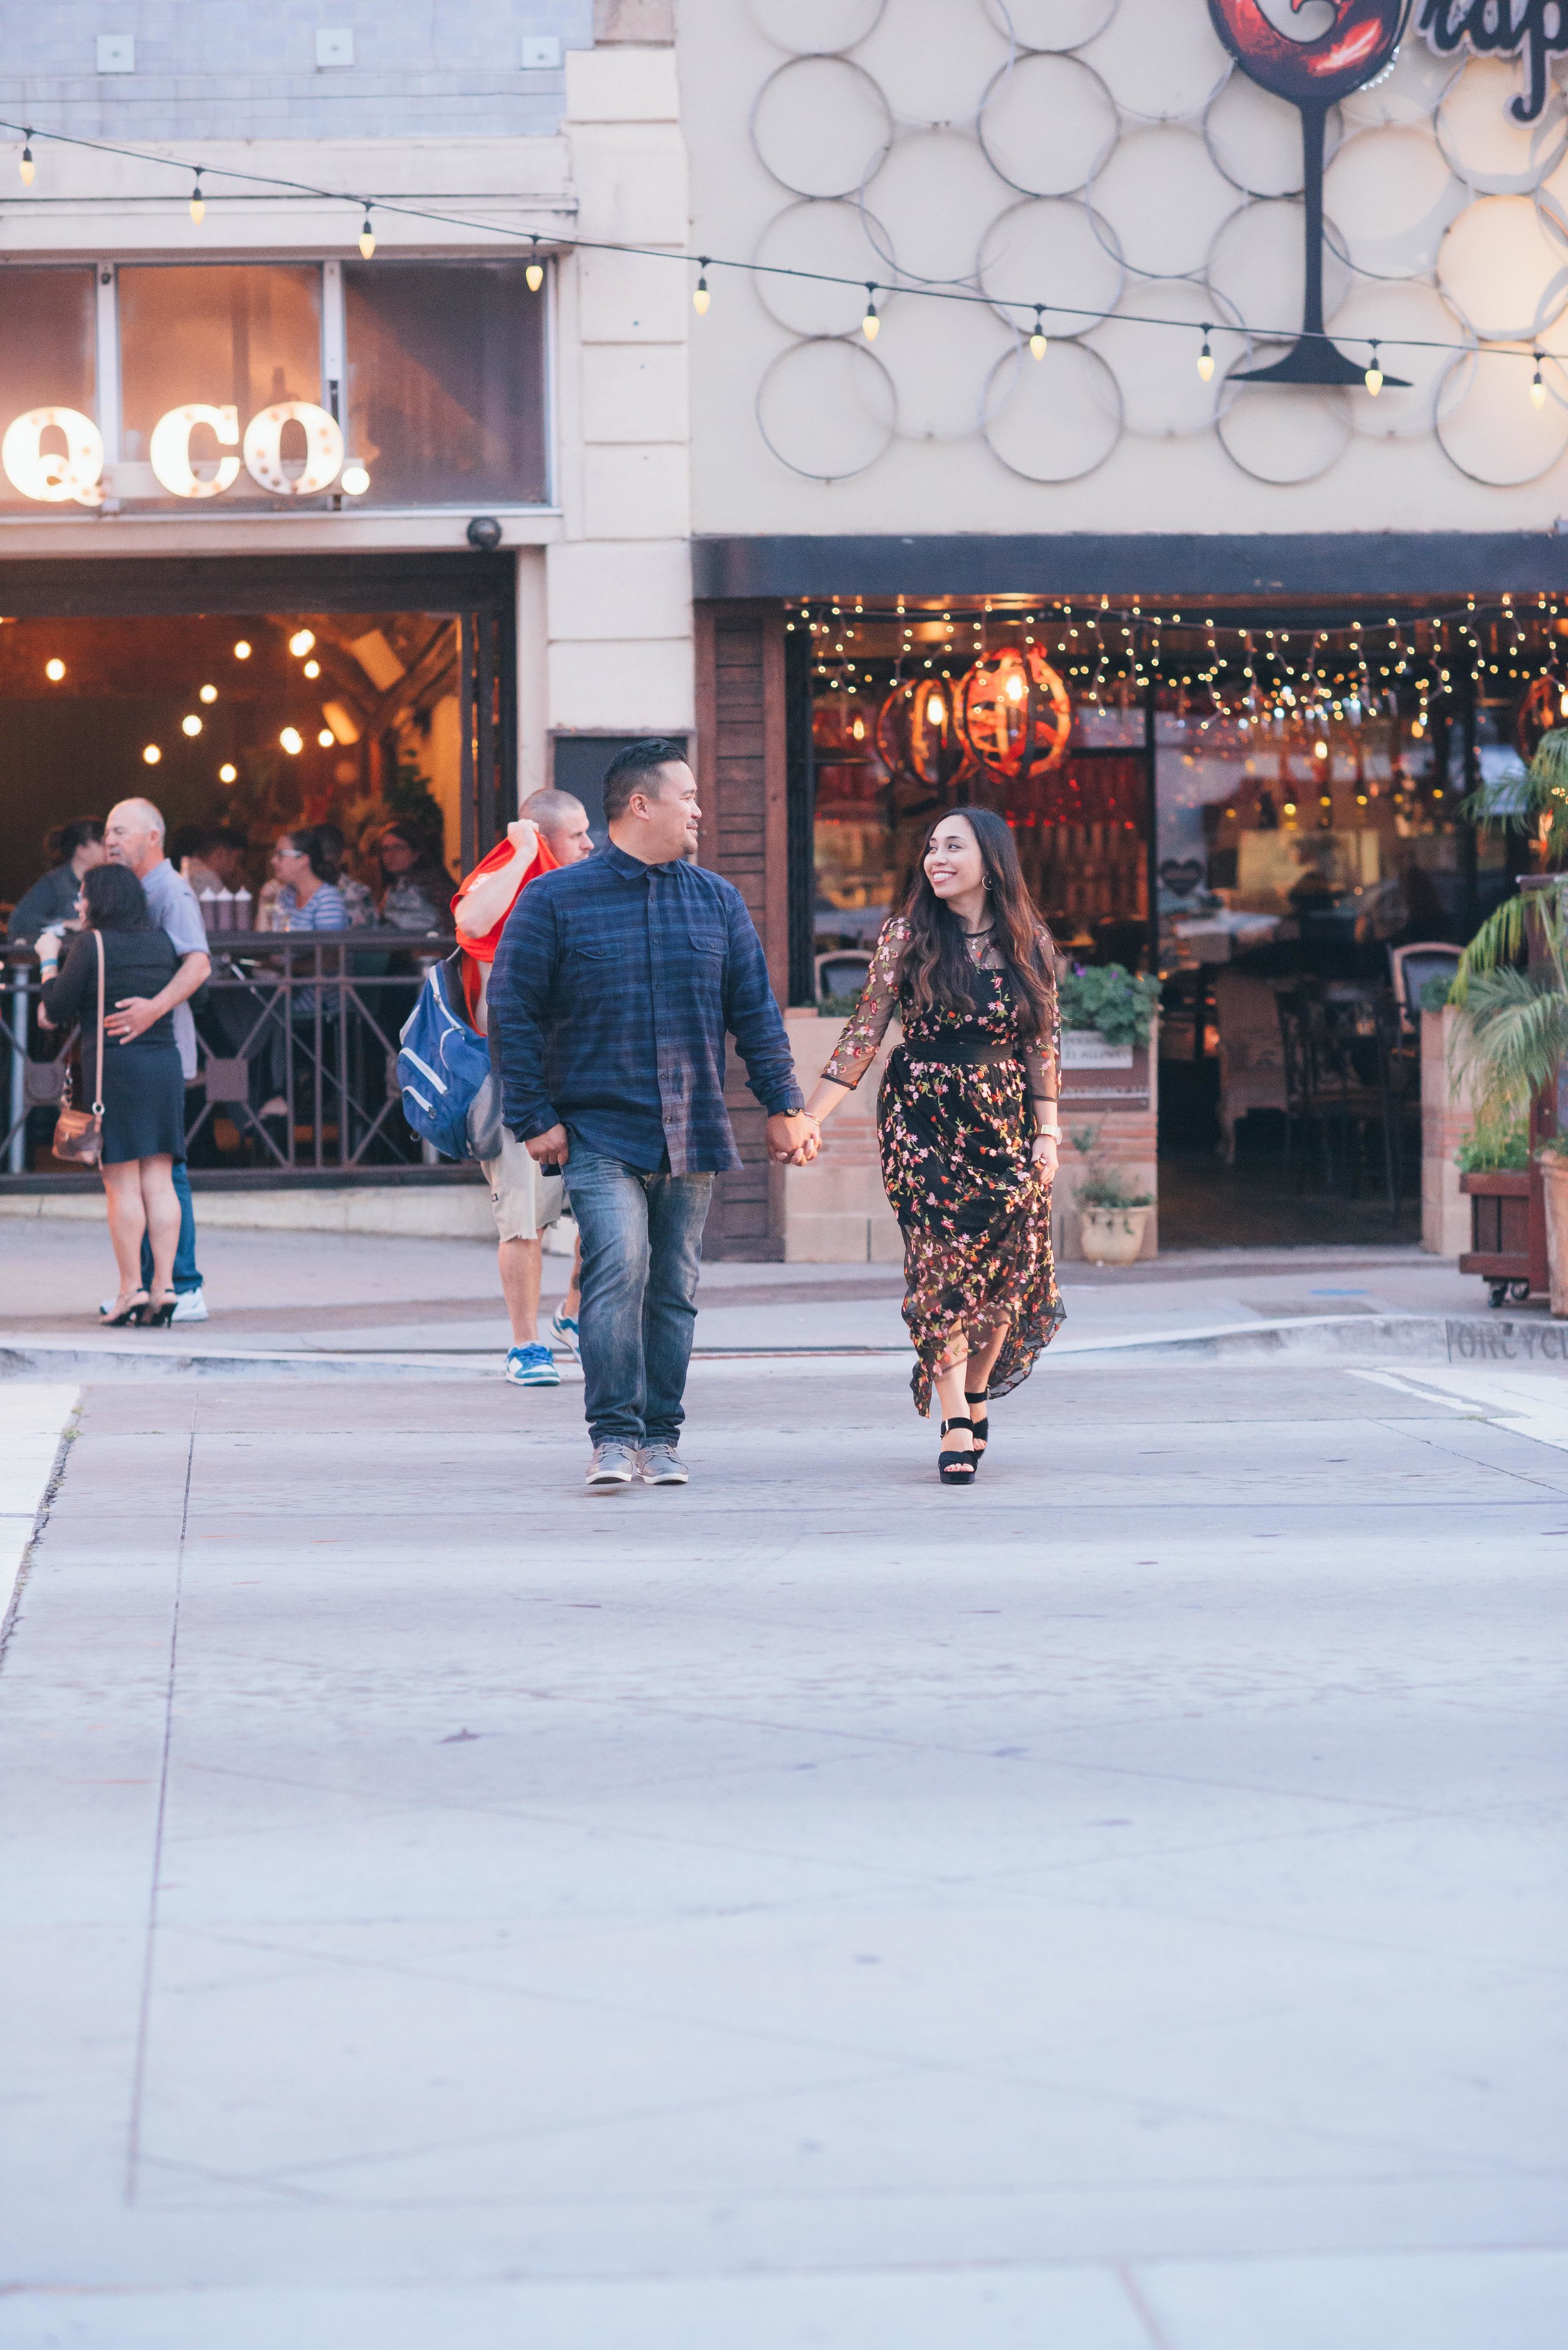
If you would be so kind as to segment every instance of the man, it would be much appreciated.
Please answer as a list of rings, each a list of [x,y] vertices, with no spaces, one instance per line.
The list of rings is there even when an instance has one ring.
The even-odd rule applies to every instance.
[[[181,959],[174,976],[154,998],[121,998],[105,1020],[106,1035],[123,1041],[140,1035],[168,1011],[174,1012],[174,1034],[188,1084],[197,1075],[196,1031],[189,1000],[212,971],[204,927],[195,892],[164,855],[165,823],[157,806],[140,796],[116,804],[107,818],[104,840],[108,859],[127,866],[141,882],[154,920],[165,931]],[[174,1187],[181,1204],[181,1231],[174,1263],[175,1322],[202,1322],[208,1318],[202,1279],[196,1264],[194,1217],[186,1164],[182,1158],[173,1167]],[[151,1246],[143,1240],[141,1272],[144,1285],[151,1284],[152,1271]]]
[[[738,889],[694,863],[700,814],[695,780],[679,745],[658,740],[629,745],[610,764],[603,790],[610,842],[589,859],[535,879],[507,923],[494,960],[488,1003],[503,1078],[504,1120],[538,1164],[562,1166],[582,1239],[581,1345],[593,1486],[686,1483],[677,1449],[692,1335],[700,1247],[715,1171],[741,1165],[723,1104],[726,1030],[735,1035],[752,1090],[766,1110],[770,1157],[803,1161],[815,1155],[815,1123],[806,1117],[760,942]]]
[[[593,853],[587,812],[575,796],[544,789],[530,797],[501,844],[465,879],[452,902],[459,942],[464,951],[465,998],[478,1033],[487,1034],[487,986],[497,943],[522,891],[538,874],[577,862]],[[500,1281],[512,1328],[505,1377],[516,1386],[559,1386],[559,1376],[548,1344],[540,1342],[538,1330],[543,1228],[559,1218],[564,1201],[560,1177],[545,1177],[514,1136],[503,1128],[501,1159],[483,1163],[497,1223]],[[552,1334],[563,1347],[577,1351],[577,1265],[576,1260],[566,1297],[552,1319]]]

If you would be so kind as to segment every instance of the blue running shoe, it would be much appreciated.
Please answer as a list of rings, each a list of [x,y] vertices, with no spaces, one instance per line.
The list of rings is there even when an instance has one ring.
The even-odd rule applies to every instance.
[[[508,1352],[506,1366],[506,1377],[509,1383],[524,1387],[552,1388],[560,1386],[560,1378],[548,1347],[539,1343],[511,1347]]]
[[[553,1315],[550,1328],[552,1336],[556,1346],[574,1358],[580,1359],[580,1342],[577,1320],[558,1309]]]

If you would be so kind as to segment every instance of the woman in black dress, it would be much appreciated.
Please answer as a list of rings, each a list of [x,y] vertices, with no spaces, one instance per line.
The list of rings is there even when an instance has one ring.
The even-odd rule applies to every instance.
[[[1064,1320],[1050,1243],[1051,1190],[1059,1146],[1059,1027],[1053,941],[1026,888],[1009,827],[992,812],[971,807],[940,818],[932,827],[903,910],[882,928],[863,993],[806,1107],[825,1119],[872,1065],[891,1019],[899,1019],[903,1039],[888,1060],[877,1106],[884,1184],[903,1231],[906,1256],[905,1318],[919,1357],[911,1384],[918,1410],[927,1413],[934,1388],[943,1411],[939,1472],[944,1484],[971,1485],[988,1439],[987,1400],[1019,1385]]]
[[[87,927],[74,941],[62,970],[45,954],[41,1019],[57,1030],[76,1020],[81,1025],[80,1104],[103,1103],[101,1170],[119,1281],[111,1327],[136,1321],[161,1326],[171,1321],[175,1298],[171,1276],[182,1212],[172,1180],[173,1163],[183,1151],[184,1081],[170,1013],[131,1040],[106,1043],[102,1073],[97,1069],[99,986],[97,933],[104,947],[106,1003],[110,1012],[123,997],[155,997],[173,975],[179,960],[166,933],[153,922],[140,880],[125,866],[105,863],[86,873],[80,896]],[[151,1243],[154,1268],[151,1293],[140,1286],[140,1260],[144,1231]]]

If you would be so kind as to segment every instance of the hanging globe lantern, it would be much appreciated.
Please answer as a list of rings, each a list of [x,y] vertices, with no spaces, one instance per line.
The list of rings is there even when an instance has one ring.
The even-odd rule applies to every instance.
[[[1065,754],[1072,732],[1072,704],[1064,681],[1037,648],[1010,649],[983,657],[958,683],[957,713],[960,734],[974,760],[989,773],[1011,781],[1041,775],[1059,764]]]
[[[920,677],[895,686],[883,703],[876,725],[876,746],[892,775],[944,792],[968,764],[957,721],[955,682],[942,677]]]
[[[1522,699],[1515,722],[1515,737],[1518,749],[1527,764],[1532,760],[1544,733],[1568,725],[1568,682],[1559,676],[1545,673],[1532,681]]]

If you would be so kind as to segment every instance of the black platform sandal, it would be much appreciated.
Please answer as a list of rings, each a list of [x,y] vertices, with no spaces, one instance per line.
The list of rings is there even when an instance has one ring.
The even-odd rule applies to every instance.
[[[977,1465],[976,1456],[972,1452],[956,1450],[942,1450],[939,1455],[939,1479],[945,1485],[955,1487],[968,1487],[973,1484]],[[972,1428],[972,1422],[964,1417],[941,1421],[940,1433],[945,1437],[951,1428]]]
[[[988,1440],[988,1415],[983,1413],[971,1419],[976,1461],[982,1457]],[[976,1393],[965,1392],[965,1399],[971,1406],[988,1403],[989,1398],[989,1388]]]
[[[119,1312],[103,1316],[101,1326],[116,1329],[138,1324],[151,1302],[150,1294],[144,1289],[133,1293],[124,1307]]]

